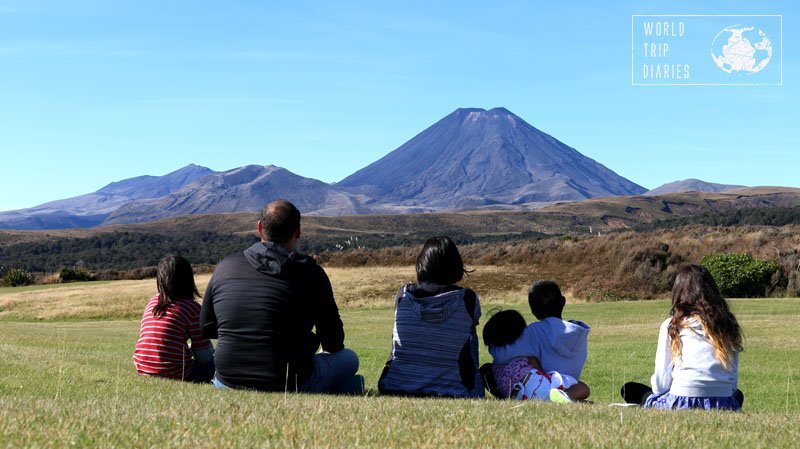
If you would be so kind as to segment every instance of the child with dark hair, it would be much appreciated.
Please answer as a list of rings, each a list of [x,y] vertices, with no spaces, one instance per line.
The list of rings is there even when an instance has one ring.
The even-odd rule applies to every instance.
[[[456,285],[463,279],[466,272],[462,259],[455,244],[449,237],[430,237],[425,243],[416,260],[417,283],[405,285],[395,296],[395,322],[392,341],[392,353],[379,380],[379,391],[383,394],[419,396],[469,397],[483,397],[484,391],[482,380],[478,369],[478,339],[476,329],[481,313],[478,297],[473,291]]]
[[[646,408],[667,409],[709,409],[740,410],[744,399],[742,392],[737,389],[739,353],[742,349],[742,331],[735,316],[731,312],[713,277],[707,269],[699,265],[687,265],[677,274],[672,293],[672,305],[669,316],[661,325],[656,353],[654,373],[651,378],[651,387],[639,383],[629,382],[622,387],[621,393],[626,402],[640,404]]]
[[[197,382],[210,382],[214,372],[213,348],[211,341],[201,336],[199,326],[200,304],[194,300],[199,296],[194,280],[191,264],[182,256],[168,255],[159,262],[156,281],[158,293],[148,301],[141,322],[140,337],[136,344],[133,360],[138,374]],[[187,340],[191,340],[191,347],[187,344]]]
[[[504,364],[491,363],[492,376],[497,391],[492,393],[499,397],[520,400],[533,399],[557,402],[572,402],[586,399],[589,395],[588,386],[569,375],[559,373],[555,371],[545,372],[536,357],[517,357]],[[483,335],[484,343],[488,346],[503,346],[512,344],[520,338],[527,326],[523,316],[515,310],[503,310],[492,315],[483,328]]]
[[[496,364],[507,364],[522,357],[535,357],[547,369],[579,380],[587,357],[587,343],[590,327],[583,322],[574,320],[566,321],[561,318],[566,301],[555,281],[537,281],[529,290],[528,300],[531,311],[538,320],[525,327],[520,336],[510,343],[504,344],[495,344],[487,343],[488,349]]]

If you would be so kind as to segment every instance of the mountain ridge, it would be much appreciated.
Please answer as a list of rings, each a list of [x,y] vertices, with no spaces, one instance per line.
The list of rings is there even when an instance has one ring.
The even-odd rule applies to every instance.
[[[682,180],[677,180],[660,186],[650,190],[643,195],[656,195],[687,192],[691,191],[717,193],[730,191],[745,188],[747,186],[739,185],[720,184],[705,181],[693,178]]]
[[[30,208],[0,212],[0,229],[57,229],[75,227],[90,227],[100,225],[109,214],[131,201],[160,196],[172,190],[180,188],[215,171],[192,163],[186,166],[162,176],[143,175],[110,183],[97,191],[75,197],[52,201]]]
[[[353,215],[365,212],[357,198],[321,181],[297,175],[283,168],[272,165],[263,166],[249,165],[212,174],[188,184],[165,196],[129,202],[109,215],[103,224],[136,223],[181,215],[217,213],[250,212],[260,211],[264,204],[276,198],[285,198],[291,200],[301,211],[318,214],[328,212],[332,215]]]
[[[92,193],[49,203],[23,210],[0,213],[0,228],[49,229],[79,226],[87,227],[125,223],[136,223],[189,214],[256,212],[269,200],[281,197],[294,201],[304,215],[392,214],[468,210],[530,210],[558,202],[569,202],[601,197],[645,194],[645,189],[535,127],[504,107],[488,109],[460,107],[428,127],[399,147],[336,183],[329,184],[270,165],[248,165],[221,172],[192,164],[160,177],[142,176],[111,183]]]

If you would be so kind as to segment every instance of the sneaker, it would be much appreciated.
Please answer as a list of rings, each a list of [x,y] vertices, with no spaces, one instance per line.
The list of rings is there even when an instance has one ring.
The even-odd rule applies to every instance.
[[[550,390],[549,397],[551,402],[556,403],[571,403],[573,402],[565,391],[554,388]]]

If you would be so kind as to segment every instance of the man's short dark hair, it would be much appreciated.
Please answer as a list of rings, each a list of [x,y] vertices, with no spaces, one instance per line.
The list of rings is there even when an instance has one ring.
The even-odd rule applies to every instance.
[[[561,317],[565,303],[565,299],[557,283],[550,280],[542,280],[534,283],[530,289],[528,295],[528,300],[531,311],[537,319],[541,320],[550,317]]]
[[[444,285],[454,284],[462,280],[465,272],[463,261],[455,244],[449,237],[442,236],[428,238],[423,247],[416,260],[416,269],[417,279],[419,283],[427,282]]]
[[[262,232],[268,241],[279,243],[284,243],[290,240],[299,228],[301,217],[299,210],[290,202],[284,199],[279,199],[268,204],[262,209],[260,217]]]

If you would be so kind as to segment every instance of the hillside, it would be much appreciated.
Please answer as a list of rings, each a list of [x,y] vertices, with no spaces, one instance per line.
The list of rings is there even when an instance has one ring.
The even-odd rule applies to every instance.
[[[594,230],[622,229],[659,220],[664,220],[708,214],[716,214],[731,210],[750,208],[792,207],[800,206],[800,189],[777,187],[758,187],[741,189],[726,193],[689,192],[654,196],[634,196],[593,199],[581,202],[558,204],[541,209],[542,213],[562,214],[574,217],[576,223],[594,223]]]
[[[472,235],[511,235],[528,232],[558,235],[570,233],[580,234],[589,232],[588,226],[592,226],[593,232],[604,232],[627,228],[656,221],[720,213],[730,210],[754,208],[792,207],[800,206],[800,189],[772,187],[759,187],[739,190],[734,193],[711,193],[693,192],[660,196],[632,196],[594,199],[578,202],[561,203],[530,211],[472,211],[390,215],[324,216],[303,215],[304,240],[312,240],[318,236],[348,237],[368,234],[381,235],[407,235],[411,233],[425,234],[453,232]],[[146,223],[109,225],[96,228],[66,229],[40,231],[22,230],[0,230],[0,248],[13,244],[63,238],[84,238],[110,232],[146,233],[176,235],[188,229],[201,230],[221,234],[249,235],[253,233],[258,216],[255,212],[246,213],[185,215]]]
[[[359,264],[409,263],[425,238],[432,235],[450,235],[461,245],[477,244],[492,254],[508,245],[566,235],[576,239],[588,234],[601,235],[628,230],[653,231],[656,236],[663,230],[697,224],[708,226],[786,225],[800,223],[800,189],[760,188],[739,191],[735,194],[705,194],[697,192],[656,197],[639,196],[601,199],[561,204],[534,211],[513,212],[479,211],[397,215],[327,216],[304,216],[300,251],[317,255],[332,263]],[[115,225],[96,228],[47,231],[0,231],[0,266],[24,268],[33,271],[54,271],[63,266],[84,265],[93,270],[130,270],[154,265],[164,253],[180,252],[196,263],[215,264],[224,256],[258,240],[254,234],[257,213],[211,215],[191,215],[140,224]],[[490,263],[503,263],[503,257]],[[486,257],[481,252],[475,257]]]
[[[653,196],[658,195],[687,192],[693,191],[698,192],[711,192],[715,193],[724,192],[745,188],[745,186],[739,185],[733,185],[713,183],[695,179],[685,179],[664,184],[645,193],[645,195]]]
[[[485,109],[465,108],[454,111],[381,159],[349,176],[335,185],[350,191],[369,195],[380,203],[390,203],[403,206],[418,206],[439,209],[474,209],[481,206],[516,205],[645,193],[645,189],[633,183],[547,134],[542,132],[504,108]]]

